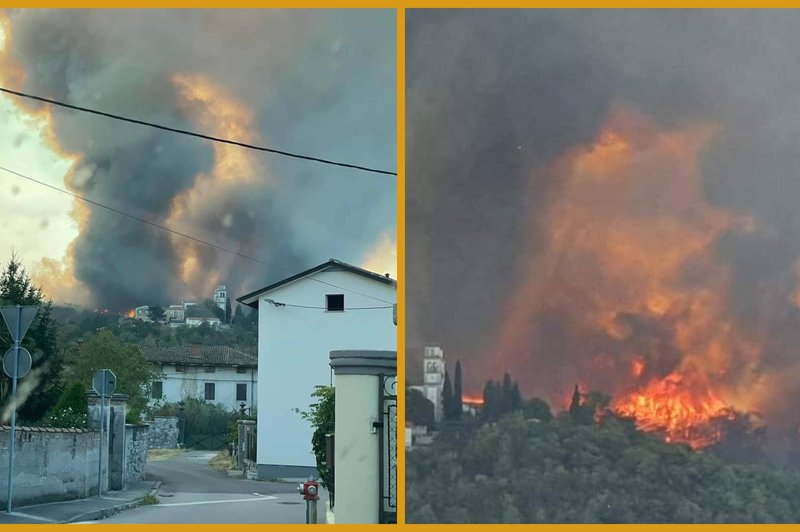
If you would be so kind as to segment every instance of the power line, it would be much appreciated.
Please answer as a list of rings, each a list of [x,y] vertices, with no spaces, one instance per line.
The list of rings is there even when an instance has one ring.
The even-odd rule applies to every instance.
[[[292,304],[276,301],[272,299],[265,299],[265,301],[271,304],[276,307],[285,307],[322,310],[328,310],[328,307],[316,306],[312,306]],[[389,305],[387,306],[359,307],[351,307],[343,308],[344,311],[359,310],[393,309],[395,305]]]
[[[217,142],[299,159],[373,173],[397,176],[395,172],[358,165],[334,161],[327,159],[303,155],[291,152],[255,145],[171,127],[84,107],[78,106],[55,100],[13,90],[0,86],[0,92],[20,97],[34,100],[69,109],[88,113],[134,124],[141,125],[180,134]]]
[[[16,176],[59,192],[63,193],[90,204],[107,210],[134,220],[218,250],[235,255],[241,258],[248,260],[279,270],[292,274],[296,272],[279,266],[238,252],[178,231],[106,205],[101,203],[49,184],[2,166],[0,166],[1,170]],[[312,277],[308,277],[310,280],[353,293],[378,301],[389,304],[393,303],[358,291],[350,288],[347,288]]]

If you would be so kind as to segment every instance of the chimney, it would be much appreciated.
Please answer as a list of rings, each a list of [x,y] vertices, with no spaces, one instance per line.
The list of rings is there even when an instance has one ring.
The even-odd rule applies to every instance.
[[[189,356],[193,358],[201,358],[201,354],[202,344],[201,344],[197,342],[193,342],[189,344]]]

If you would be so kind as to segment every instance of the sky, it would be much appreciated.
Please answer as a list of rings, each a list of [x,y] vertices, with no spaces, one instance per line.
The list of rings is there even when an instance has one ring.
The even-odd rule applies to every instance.
[[[225,284],[234,298],[333,258],[396,276],[396,183],[394,177],[345,169],[261,153],[48,106],[7,95],[0,95],[0,166],[269,264],[254,263],[87,204],[0,170],[0,261],[6,263],[13,252],[55,303],[123,311],[138,306],[209,298],[217,284]],[[393,10],[19,10],[0,11],[0,86],[159,124],[317,157],[396,171],[396,80],[395,15]]]
[[[451,365],[461,359],[468,393],[480,392],[484,381],[509,371],[527,396],[538,395],[562,407],[575,385],[619,395],[670,377],[712,391],[727,404],[775,420],[792,415],[785,398],[800,395],[798,344],[800,259],[800,223],[798,166],[800,130],[799,14],[793,11],[641,10],[409,10],[407,26],[407,327],[410,365],[418,365],[421,346],[441,344]]]

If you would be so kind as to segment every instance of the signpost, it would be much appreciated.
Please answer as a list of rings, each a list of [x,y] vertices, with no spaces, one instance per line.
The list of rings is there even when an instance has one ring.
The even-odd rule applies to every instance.
[[[105,399],[111,396],[116,388],[117,382],[116,375],[109,369],[100,369],[94,375],[92,381],[92,388],[100,396],[100,413],[99,420],[100,434],[98,476],[98,497],[102,496],[102,463],[104,440],[104,428],[105,420],[104,411]]]
[[[11,428],[9,444],[9,464],[7,502],[7,512],[11,514],[12,508],[14,459],[16,419],[16,396],[17,380],[30,372],[32,361],[30,353],[20,345],[38,311],[38,306],[17,306],[0,307],[2,315],[14,343],[13,347],[7,351],[3,358],[3,370],[12,380],[11,402],[13,406],[11,416]]]

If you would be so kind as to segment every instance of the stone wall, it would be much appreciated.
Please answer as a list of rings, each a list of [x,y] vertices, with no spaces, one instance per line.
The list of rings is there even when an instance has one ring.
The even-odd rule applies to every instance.
[[[178,416],[156,416],[150,423],[148,434],[148,449],[169,449],[178,447],[179,437]]]
[[[97,494],[99,433],[82,429],[64,429],[29,427],[17,427],[15,437],[15,450],[13,488],[13,506],[74,499],[87,497]],[[6,480],[8,476],[8,460],[10,433],[10,427],[0,426],[0,500],[4,509],[7,502]]]
[[[145,424],[141,425],[136,425],[126,424],[125,437],[125,482],[144,480],[144,467],[146,462],[149,436],[149,425]]]

